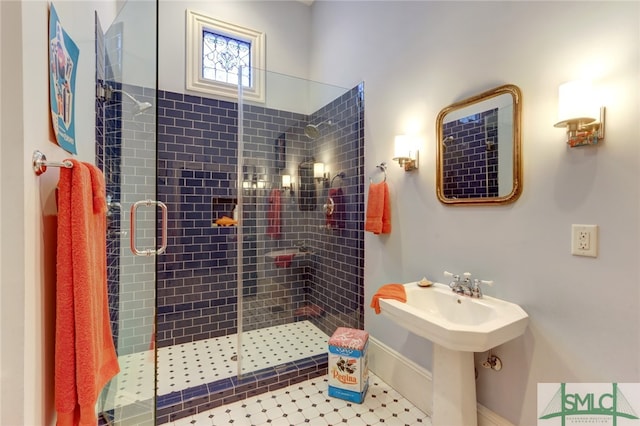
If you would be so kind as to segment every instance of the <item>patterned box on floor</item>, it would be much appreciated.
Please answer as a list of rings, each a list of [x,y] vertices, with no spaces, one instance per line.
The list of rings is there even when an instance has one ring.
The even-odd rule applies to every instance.
[[[329,340],[328,367],[328,395],[349,401],[359,403],[363,403],[368,386],[368,362],[367,358],[368,336],[366,331],[342,327],[338,327]]]

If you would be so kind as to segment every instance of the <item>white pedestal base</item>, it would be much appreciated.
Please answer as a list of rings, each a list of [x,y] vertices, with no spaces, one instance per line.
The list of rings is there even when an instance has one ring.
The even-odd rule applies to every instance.
[[[433,343],[433,366],[432,370],[433,378],[433,410],[432,422],[433,426],[477,426],[477,410],[475,381],[474,358],[473,352],[453,351]]]

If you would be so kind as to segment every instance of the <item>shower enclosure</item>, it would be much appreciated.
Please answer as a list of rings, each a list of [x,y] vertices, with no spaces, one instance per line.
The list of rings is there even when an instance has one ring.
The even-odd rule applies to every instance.
[[[110,204],[108,233],[108,283],[112,328],[122,372],[104,390],[98,407],[106,424],[159,424],[327,373],[327,339],[338,326],[363,327],[364,199],[364,85],[342,88],[252,68],[252,73],[263,73],[268,95],[262,104],[245,100],[240,89],[237,98],[229,99],[166,91],[156,87],[156,2],[126,2],[118,18],[104,34],[96,17],[96,161],[105,173]],[[167,234],[160,229],[160,213],[153,203],[142,203],[133,216],[136,232],[131,243],[130,209],[140,200],[157,200],[168,207]],[[130,245],[141,251],[157,249],[164,234],[168,242],[165,253],[155,256],[134,256]]]
[[[265,103],[248,102],[240,92],[236,100],[210,98],[159,90],[158,198],[169,207],[169,242],[166,255],[158,257],[158,422],[166,422],[327,372],[327,339],[338,326],[363,327],[363,223],[364,219],[363,126],[363,85],[345,89],[266,71],[267,98]],[[314,176],[314,164],[324,166],[320,176]],[[323,208],[332,199],[334,210],[330,215]],[[283,189],[283,175],[288,175],[291,185]],[[309,124],[316,126],[312,135],[304,134]]]

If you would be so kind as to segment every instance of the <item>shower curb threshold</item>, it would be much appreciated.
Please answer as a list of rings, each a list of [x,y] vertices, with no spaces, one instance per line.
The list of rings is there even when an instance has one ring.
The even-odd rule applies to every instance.
[[[226,404],[271,391],[326,374],[328,367],[328,358],[326,353],[248,373],[238,380],[238,376],[219,380],[163,395],[157,396],[156,424],[161,424],[176,420]]]

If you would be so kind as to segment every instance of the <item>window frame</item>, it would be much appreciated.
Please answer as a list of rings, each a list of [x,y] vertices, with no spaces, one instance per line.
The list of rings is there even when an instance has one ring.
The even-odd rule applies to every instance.
[[[237,99],[238,85],[203,78],[203,36],[204,30],[227,37],[244,41],[250,44],[250,75],[251,87],[243,86],[243,97],[256,102],[265,103],[265,97],[265,46],[265,34],[255,30],[215,19],[202,13],[186,9],[186,89],[235,99]],[[242,82],[241,75],[238,82]]]

